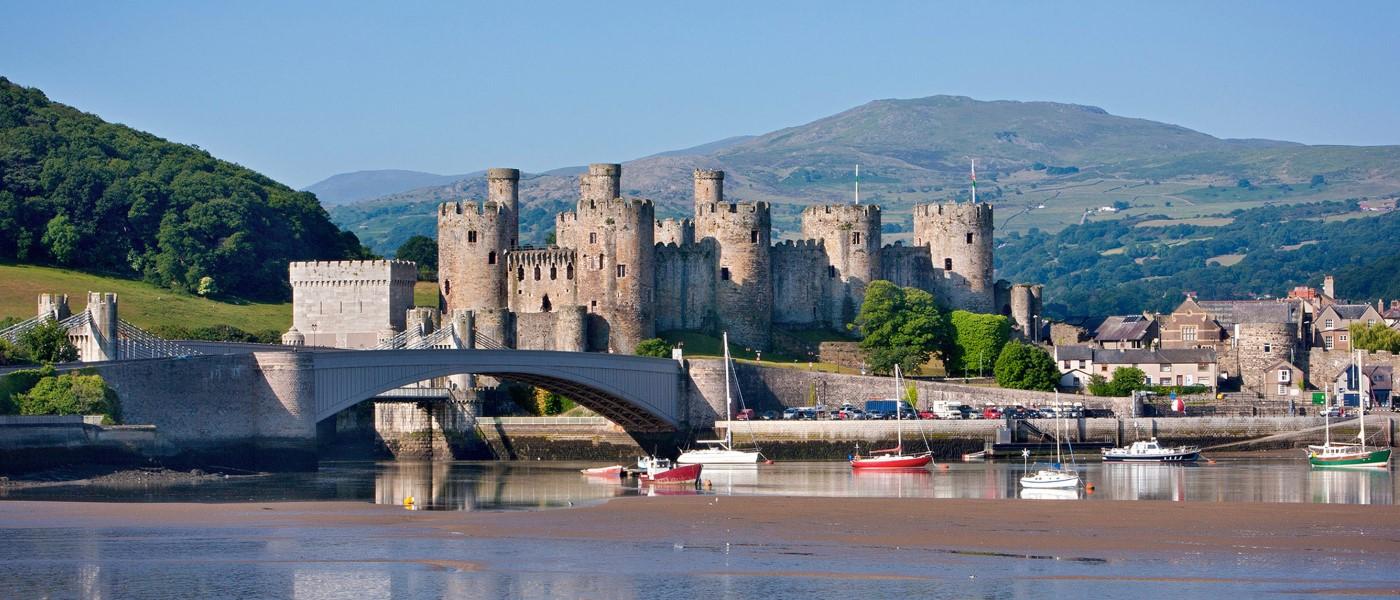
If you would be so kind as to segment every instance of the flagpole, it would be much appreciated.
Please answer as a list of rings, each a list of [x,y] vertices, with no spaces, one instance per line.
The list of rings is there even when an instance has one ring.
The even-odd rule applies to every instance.
[[[860,172],[859,168],[859,164],[856,164],[855,169],[855,204],[860,205],[859,184],[859,176]]]
[[[975,164],[975,159],[971,159],[971,195],[972,203],[976,205],[977,199],[976,181]]]

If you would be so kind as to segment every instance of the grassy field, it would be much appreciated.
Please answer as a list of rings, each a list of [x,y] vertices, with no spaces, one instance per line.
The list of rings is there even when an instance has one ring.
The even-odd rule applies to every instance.
[[[1177,225],[1192,225],[1208,227],[1217,227],[1229,225],[1234,222],[1234,218],[1224,217],[1200,217],[1198,218],[1168,219],[1158,219],[1146,220],[1138,223],[1134,226],[1139,228],[1154,227],[1167,227]]]
[[[283,331],[290,327],[291,303],[248,303],[238,304],[219,302],[185,294],[138,281],[53,268],[21,265],[0,264],[0,317],[7,316],[30,318],[36,314],[38,294],[48,292],[68,294],[70,309],[77,313],[86,307],[86,292],[110,292],[118,294],[120,318],[145,329],[172,326],[191,328],[216,325],[231,325],[250,332],[270,330]]]
[[[431,307],[435,308],[439,307],[438,286],[437,282],[427,281],[420,281],[415,285],[414,294],[414,305],[420,307]]]

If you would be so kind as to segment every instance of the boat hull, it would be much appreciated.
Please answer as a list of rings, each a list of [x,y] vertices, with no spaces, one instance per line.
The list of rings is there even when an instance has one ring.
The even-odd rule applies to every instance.
[[[725,465],[756,464],[759,459],[759,453],[755,451],[721,450],[716,449],[704,449],[683,452],[677,460],[677,464],[686,465],[690,464],[713,465]]]
[[[641,480],[648,483],[657,484],[698,484],[702,468],[700,464],[678,466],[655,474],[643,474]]]
[[[613,466],[590,468],[580,470],[584,475],[593,476],[620,477],[623,473],[624,467],[620,465],[613,465]]]
[[[1192,451],[1194,452],[1176,453],[1165,453],[1158,455],[1123,455],[1103,454],[1103,462],[1133,462],[1152,463],[1175,462],[1194,462],[1199,460],[1200,456],[1200,451]]]
[[[1391,456],[1391,448],[1377,450],[1330,455],[1325,455],[1314,452],[1309,455],[1309,465],[1316,467],[1355,468],[1383,468],[1388,466]]]
[[[908,469],[926,466],[932,462],[931,454],[922,454],[914,456],[904,456],[900,455],[863,458],[855,458],[850,461],[852,468],[865,470],[872,469]]]
[[[1020,480],[1020,484],[1023,488],[1036,489],[1053,489],[1076,488],[1079,486],[1081,480],[1077,473],[1049,475],[1045,472],[1041,472],[1036,475],[1023,477]]]

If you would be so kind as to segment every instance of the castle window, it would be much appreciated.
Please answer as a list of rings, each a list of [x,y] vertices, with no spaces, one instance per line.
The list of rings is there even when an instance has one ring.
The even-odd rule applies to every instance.
[[[1266,342],[1263,346],[1263,352],[1266,354],[1270,353],[1272,349],[1271,344],[1267,343]]]
[[[488,252],[488,264],[492,265],[497,264],[497,255],[495,251]]]
[[[550,280],[556,280],[557,278],[557,268],[553,266],[551,266],[550,270],[550,274],[549,276]]]
[[[566,266],[566,279],[571,280],[574,278],[574,269],[572,264]]]
[[[721,280],[726,281],[730,280],[730,270],[726,267],[722,267],[720,271],[720,276]]]
[[[552,305],[548,295],[545,295],[542,300],[541,307],[541,312],[551,312],[552,308]]]
[[[517,271],[517,275],[518,281],[523,281],[525,276],[523,267],[518,267]]]
[[[533,272],[533,276],[535,281],[539,281],[541,278],[541,270],[539,266],[535,266]]]
[[[451,287],[450,280],[444,280],[444,295],[450,295]]]
[[[597,269],[599,270],[603,269],[604,263],[604,258],[603,254],[599,254],[598,256]]]
[[[467,236],[467,241],[470,243],[475,243],[477,240],[477,232],[473,230],[472,231],[468,231]]]
[[[835,278],[837,275],[837,271],[834,265],[828,265],[827,269],[828,277],[831,278]]]
[[[861,245],[861,232],[852,232],[852,245]]]
[[[750,239],[751,243],[758,243],[759,239],[759,233],[757,229],[751,230],[751,234]]]
[[[966,243],[968,244],[972,244],[973,242],[973,235],[970,231],[969,233],[966,233]]]
[[[593,244],[598,242],[597,241],[597,236],[596,232],[590,232],[589,237],[589,243]]]
[[[944,263],[944,271],[951,271],[953,268],[952,258],[945,258]]]
[[[737,204],[736,204],[730,203],[732,204],[728,204],[728,211],[731,213],[736,213],[737,211]]]
[[[590,309],[589,307],[590,312],[596,312],[597,305],[597,301],[593,299],[590,303]]]
[[[625,264],[617,264],[616,267],[616,276],[619,278],[624,278],[626,275],[626,268]]]

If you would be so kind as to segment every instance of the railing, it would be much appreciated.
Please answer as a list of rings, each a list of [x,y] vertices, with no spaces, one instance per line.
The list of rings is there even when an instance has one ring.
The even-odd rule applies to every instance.
[[[479,417],[478,421],[485,424],[514,425],[574,425],[597,426],[611,424],[609,420],[603,417]]]
[[[428,388],[416,387],[407,387],[394,389],[379,393],[374,397],[379,398],[453,398],[450,388],[432,387]]]
[[[119,319],[117,328],[118,338],[115,342],[118,358],[122,360],[153,358],[174,358],[200,355],[200,352],[171,341],[158,337],[135,326],[124,320]]]

